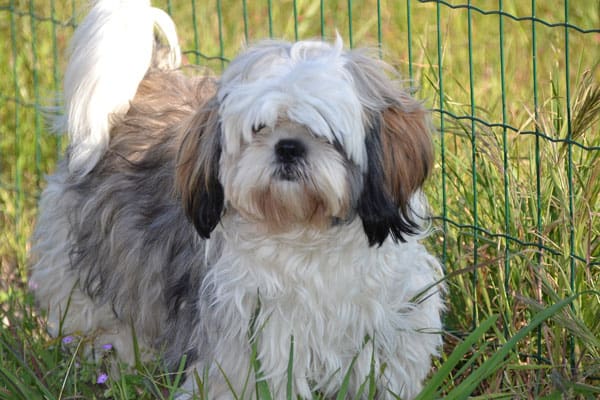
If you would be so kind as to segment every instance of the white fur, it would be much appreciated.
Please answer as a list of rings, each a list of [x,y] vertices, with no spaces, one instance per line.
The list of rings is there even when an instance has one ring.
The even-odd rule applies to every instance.
[[[248,342],[250,321],[257,310],[255,326],[259,334],[258,355],[265,379],[270,379],[274,399],[285,398],[291,337],[294,342],[294,360],[293,379],[294,391],[304,398],[311,398],[311,390],[319,389],[331,397],[339,389],[352,359],[357,357],[352,374],[350,393],[356,393],[371,371],[372,350],[375,351],[375,375],[388,389],[406,399],[413,398],[421,388],[421,382],[430,370],[430,360],[441,344],[439,310],[444,307],[436,283],[442,276],[440,265],[414,237],[400,247],[387,240],[380,248],[369,247],[358,221],[332,230],[329,234],[307,230],[298,230],[274,237],[257,235],[253,225],[236,218],[224,220],[222,229],[226,243],[221,257],[205,279],[202,290],[215,291],[213,303],[203,305],[200,313],[211,319],[206,324],[227,327],[226,332],[197,330],[196,335],[219,335],[208,340],[217,344],[214,363],[207,365],[201,362],[194,366],[201,377],[206,367],[211,380],[209,399],[231,399],[231,391],[219,371],[238,371],[226,377],[240,395],[249,366]],[[189,378],[183,387],[193,392],[196,382]],[[394,398],[388,393],[380,393],[380,398]],[[385,372],[379,376],[380,368],[386,364]]]
[[[59,123],[59,130],[67,130],[73,150],[68,164],[71,172],[84,175],[94,167],[108,146],[112,115],[126,112],[140,82],[151,64],[154,44],[154,26],[157,25],[163,32],[171,49],[170,55],[171,67],[178,67],[180,60],[179,50],[173,22],[162,10],[151,8],[149,0],[97,0],[87,16],[76,31],[71,44],[71,56],[65,75],[64,86],[65,115]]]
[[[273,128],[280,117],[310,127],[315,135],[326,138],[330,143],[335,139],[342,144],[349,158],[364,169],[366,165],[366,151],[364,147],[364,119],[363,108],[350,74],[343,68],[346,61],[342,49],[342,39],[338,36],[334,46],[318,41],[303,41],[293,44],[290,48],[274,46],[255,48],[233,61],[222,76],[219,94],[224,135],[224,145],[226,153],[237,153],[242,143],[251,142],[253,128],[262,124]]]
[[[131,327],[116,318],[109,304],[98,304],[82,291],[78,281],[78,274],[74,273],[71,263],[72,239],[69,235],[70,226],[69,213],[75,205],[74,198],[65,195],[65,186],[69,176],[64,168],[62,173],[58,173],[49,178],[48,187],[44,192],[39,204],[38,228],[33,238],[36,247],[31,252],[36,256],[31,259],[33,263],[30,285],[38,300],[43,299],[42,307],[48,311],[47,320],[47,330],[53,336],[72,334],[91,336],[93,345],[85,350],[93,356],[102,355],[100,349],[103,344],[111,344],[121,359],[131,364],[135,363],[135,355]],[[144,343],[138,343],[141,349],[148,348]]]

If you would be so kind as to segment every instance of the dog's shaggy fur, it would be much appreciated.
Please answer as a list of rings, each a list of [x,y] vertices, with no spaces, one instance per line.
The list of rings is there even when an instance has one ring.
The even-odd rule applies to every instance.
[[[407,399],[416,396],[441,343],[441,267],[418,241],[423,235],[426,202],[420,189],[430,170],[433,159],[426,110],[402,89],[389,66],[358,51],[343,51],[340,38],[333,45],[315,40],[292,43],[269,41],[249,48],[231,63],[220,79],[188,77],[178,70],[179,51],[171,20],[144,0],[98,0],[76,33],[65,81],[65,126],[72,143],[42,196],[33,250],[32,286],[40,306],[47,310],[52,335],[78,333],[94,336],[98,346],[111,342],[123,360],[134,362],[133,331],[145,357],[162,354],[169,368],[175,368],[185,354],[189,376],[182,389],[182,398],[195,390],[194,371],[206,378],[210,398],[233,398],[231,390],[242,391],[249,372],[252,377],[251,347],[257,348],[258,376],[267,381],[275,399],[286,394],[289,355],[293,349],[292,383],[294,394],[308,399],[315,390],[327,396],[337,393],[346,374],[350,374],[350,390],[356,391],[371,373],[377,380],[379,397],[387,399],[392,391]],[[154,23],[167,35],[167,47],[154,44]]]

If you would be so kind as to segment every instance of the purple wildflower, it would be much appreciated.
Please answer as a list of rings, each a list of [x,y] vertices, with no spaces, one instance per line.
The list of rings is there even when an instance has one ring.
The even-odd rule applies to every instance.
[[[112,350],[113,347],[112,344],[108,343],[102,346],[102,348],[104,351],[108,351]]]
[[[102,373],[98,375],[97,380],[97,384],[104,384],[106,383],[108,379],[108,375],[106,373]]]
[[[62,343],[66,345],[67,345],[73,342],[74,338],[73,336],[69,335],[70,336],[66,336],[62,339]]]

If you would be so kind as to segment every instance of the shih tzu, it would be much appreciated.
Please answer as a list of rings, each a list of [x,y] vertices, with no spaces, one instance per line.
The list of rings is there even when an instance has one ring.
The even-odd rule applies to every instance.
[[[134,363],[139,345],[142,359],[160,355],[172,369],[185,359],[187,375],[180,397],[193,397],[199,375],[211,399],[256,397],[248,382],[264,379],[275,399],[284,398],[291,382],[292,397],[310,398],[315,391],[327,397],[339,392],[345,377],[356,394],[367,379],[376,380],[379,399],[398,395],[408,400],[418,393],[441,343],[442,275],[439,263],[419,242],[427,232],[426,201],[420,189],[431,168],[433,156],[427,111],[402,88],[394,69],[363,51],[344,51],[340,37],[331,44],[320,41],[266,41],[250,47],[232,61],[219,79],[189,76],[180,70],[180,52],[173,23],[166,13],[151,7],[148,0],[97,0],[75,33],[64,81],[64,114],[60,120],[71,141],[65,156],[42,195],[38,222],[33,240],[31,284],[40,307],[47,311],[49,329],[53,335],[78,333],[91,336],[98,345],[112,343],[121,359]]]

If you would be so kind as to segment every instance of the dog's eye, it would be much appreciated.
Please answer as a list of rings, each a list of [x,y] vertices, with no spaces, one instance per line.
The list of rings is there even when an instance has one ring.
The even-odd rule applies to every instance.
[[[256,134],[260,131],[266,127],[267,126],[263,123],[261,123],[257,125],[253,125],[252,129],[252,133],[255,134]]]

